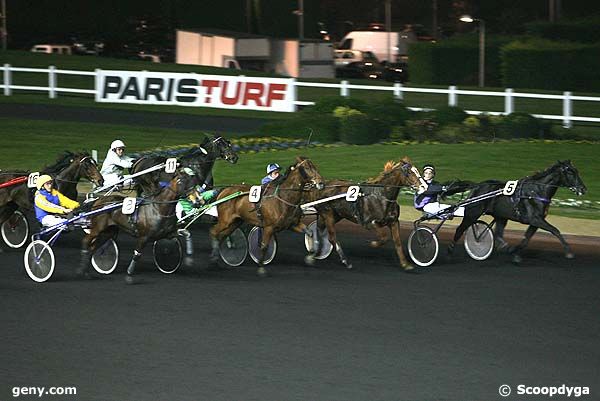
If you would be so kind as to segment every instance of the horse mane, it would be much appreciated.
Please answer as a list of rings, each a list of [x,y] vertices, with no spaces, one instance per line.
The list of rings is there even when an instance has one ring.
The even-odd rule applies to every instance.
[[[54,175],[57,174],[65,168],[69,166],[72,162],[71,160],[74,158],[75,154],[69,151],[65,151],[59,155],[54,164],[48,165],[42,169],[43,171],[48,174]]]
[[[369,178],[365,182],[368,184],[377,184],[390,175],[398,168],[402,167],[406,163],[412,164],[411,160],[406,156],[405,156],[396,162],[392,160],[387,161],[384,165],[384,169],[378,176]]]
[[[541,171],[535,172],[534,174],[530,176],[524,177],[526,179],[531,179],[533,180],[540,179],[546,176],[559,166],[560,166],[566,163],[563,161],[558,161],[549,167]]]

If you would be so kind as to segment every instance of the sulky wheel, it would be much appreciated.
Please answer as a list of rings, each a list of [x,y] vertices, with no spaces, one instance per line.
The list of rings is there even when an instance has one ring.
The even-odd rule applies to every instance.
[[[165,238],[155,241],[153,245],[153,251],[154,263],[161,272],[167,274],[173,274],[181,265],[183,257],[183,249],[177,236],[173,238]]]
[[[52,276],[55,266],[55,259],[54,254],[49,244],[42,240],[34,240],[27,246],[24,256],[24,262],[26,271],[28,275],[33,281],[40,282],[45,282]]]
[[[248,240],[242,230],[238,228],[235,230],[227,237],[222,240],[219,246],[219,251],[221,259],[229,266],[233,267],[237,267],[243,264],[248,254]]]
[[[333,247],[329,241],[329,237],[328,232],[326,228],[322,231],[318,230],[317,219],[307,226],[308,230],[312,233],[312,236],[305,234],[305,247],[308,252],[313,252],[314,238],[318,238],[320,244],[320,248],[319,253],[313,256],[319,260],[325,259],[332,253]]]
[[[487,223],[480,221],[476,221],[467,229],[465,233],[464,246],[467,253],[473,260],[486,260],[491,254],[494,247],[494,236],[492,230]]]
[[[259,263],[261,255],[260,243],[262,239],[262,227],[253,227],[248,236],[249,253],[254,262]],[[275,256],[277,251],[277,242],[275,236],[272,236],[267,248],[263,265],[271,263]]]
[[[419,226],[411,232],[408,241],[408,247],[409,255],[416,264],[423,267],[429,266],[434,263],[438,255],[439,249],[439,244],[437,236],[429,227],[423,226]]]
[[[29,235],[29,224],[27,219],[21,211],[17,210],[1,225],[0,229],[2,237],[8,246],[12,248],[19,248],[25,244]]]
[[[98,273],[107,275],[113,272],[117,266],[118,262],[119,254],[119,250],[118,246],[115,241],[111,238],[105,242],[102,246],[97,249],[92,256],[91,261],[93,267]]]

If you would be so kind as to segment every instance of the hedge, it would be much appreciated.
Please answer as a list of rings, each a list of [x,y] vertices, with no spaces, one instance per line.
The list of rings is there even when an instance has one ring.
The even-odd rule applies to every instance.
[[[566,42],[555,42],[539,39],[523,41],[516,41],[501,48],[503,87],[556,90],[585,91],[600,91],[600,44],[589,45]]]

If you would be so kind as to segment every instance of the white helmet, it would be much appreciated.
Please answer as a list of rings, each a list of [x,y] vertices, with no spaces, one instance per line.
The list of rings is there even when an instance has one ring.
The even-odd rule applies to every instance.
[[[114,140],[111,144],[110,149],[113,150],[117,148],[125,148],[126,146],[123,141],[122,141],[118,139],[116,140]]]
[[[273,164],[269,164],[266,169],[267,174],[271,174],[273,172],[281,169],[281,167],[276,163],[271,163]]]

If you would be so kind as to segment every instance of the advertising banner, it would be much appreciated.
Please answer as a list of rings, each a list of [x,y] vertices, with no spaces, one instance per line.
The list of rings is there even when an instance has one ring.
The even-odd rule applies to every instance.
[[[189,73],[180,73],[137,71],[122,71],[100,70],[96,77],[96,102],[165,105],[173,105],[197,107],[208,107],[230,109],[288,112],[295,112],[295,93],[293,79],[233,76],[208,75]]]

